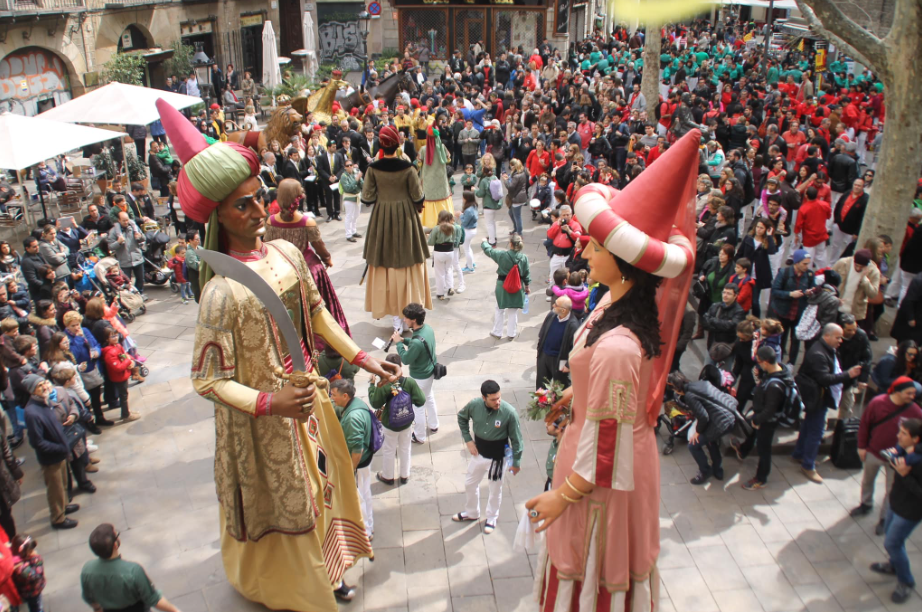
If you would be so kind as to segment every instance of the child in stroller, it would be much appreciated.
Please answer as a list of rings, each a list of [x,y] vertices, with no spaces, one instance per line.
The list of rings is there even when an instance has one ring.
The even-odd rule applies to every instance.
[[[116,259],[110,257],[101,259],[94,268],[95,278],[92,282],[96,289],[104,295],[106,303],[118,305],[118,315],[126,322],[130,323],[137,315],[146,313],[146,308],[142,295],[132,284],[129,278],[119,269],[119,265]]]

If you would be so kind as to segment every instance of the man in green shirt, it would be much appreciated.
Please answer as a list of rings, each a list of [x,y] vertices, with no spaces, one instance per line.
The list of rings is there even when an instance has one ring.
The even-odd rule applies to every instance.
[[[123,560],[120,555],[120,546],[119,535],[112,524],[104,523],[94,529],[89,539],[90,548],[100,558],[86,562],[81,573],[82,599],[97,612],[124,610],[139,611],[154,608],[163,612],[179,612],[150,581],[145,571],[139,564]]]
[[[342,411],[340,422],[348,450],[351,456],[366,532],[370,540],[373,539],[373,519],[370,466],[373,455],[371,446],[373,425],[371,412],[365,402],[355,397],[355,388],[352,382],[346,379],[339,379],[331,382],[330,398],[338,411]]]
[[[487,380],[481,386],[481,398],[472,400],[462,408],[457,417],[462,436],[472,456],[469,464],[465,483],[466,493],[466,509],[451,518],[456,522],[477,521],[480,516],[480,483],[486,474],[489,479],[489,499],[487,504],[484,534],[490,534],[495,529],[499,514],[502,494],[502,479],[504,470],[505,450],[507,444],[511,447],[512,463],[508,470],[514,474],[518,474],[523,451],[523,441],[517,411],[512,405],[502,400],[499,386],[494,380]]]
[[[412,332],[412,337],[405,339],[395,331],[391,338],[396,344],[397,353],[408,367],[410,376],[414,379],[426,397],[425,407],[415,411],[414,431],[412,435],[412,443],[422,444],[426,442],[428,433],[437,433],[439,426],[439,422],[433,390],[436,343],[433,329],[425,323],[426,312],[422,305],[417,303],[410,303],[402,310],[404,327]]]
[[[377,480],[389,486],[394,486],[395,462],[399,455],[400,471],[400,484],[407,484],[411,466],[411,441],[413,420],[399,426],[392,417],[392,400],[402,391],[409,394],[413,410],[423,407],[426,402],[426,396],[412,377],[405,377],[401,375],[395,383],[386,383],[379,388],[372,379],[368,391],[369,402],[374,410],[380,411],[380,417],[384,430],[384,441],[381,449],[382,463],[382,471],[376,474]],[[403,364],[399,354],[389,354],[385,360],[402,368]],[[400,400],[398,400],[393,410],[400,411]]]

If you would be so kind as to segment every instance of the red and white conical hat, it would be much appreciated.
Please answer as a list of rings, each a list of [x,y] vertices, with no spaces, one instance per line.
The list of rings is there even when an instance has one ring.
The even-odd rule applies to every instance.
[[[695,197],[699,158],[700,131],[695,128],[678,141],[636,178],[622,191],[600,184],[589,184],[579,190],[575,198],[574,211],[577,219],[589,235],[618,257],[638,268],[665,278],[675,278],[690,268],[694,261],[695,248],[690,240],[676,225],[677,219],[681,219]]]

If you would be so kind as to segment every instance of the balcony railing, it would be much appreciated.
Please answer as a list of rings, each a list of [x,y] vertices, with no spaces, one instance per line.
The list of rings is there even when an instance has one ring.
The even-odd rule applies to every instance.
[[[71,12],[85,8],[86,4],[85,0],[0,0],[0,13],[25,14]]]

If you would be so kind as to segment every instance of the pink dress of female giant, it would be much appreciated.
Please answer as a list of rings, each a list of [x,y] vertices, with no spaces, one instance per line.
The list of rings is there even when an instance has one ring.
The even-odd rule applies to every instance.
[[[577,333],[570,359],[573,392],[572,417],[558,451],[553,486],[563,486],[565,478],[574,472],[595,485],[593,493],[579,505],[568,509],[548,530],[548,559],[542,559],[545,574],[541,596],[542,611],[585,610],[611,611],[632,610],[651,610],[659,578],[655,570],[659,549],[659,460],[654,431],[647,418],[642,382],[649,382],[652,362],[644,357],[637,336],[622,326],[604,333],[590,348],[585,346],[586,336],[609,303],[606,295]],[[633,490],[616,490],[613,486],[629,486],[633,478]],[[625,600],[634,602],[636,607],[625,607]]]

